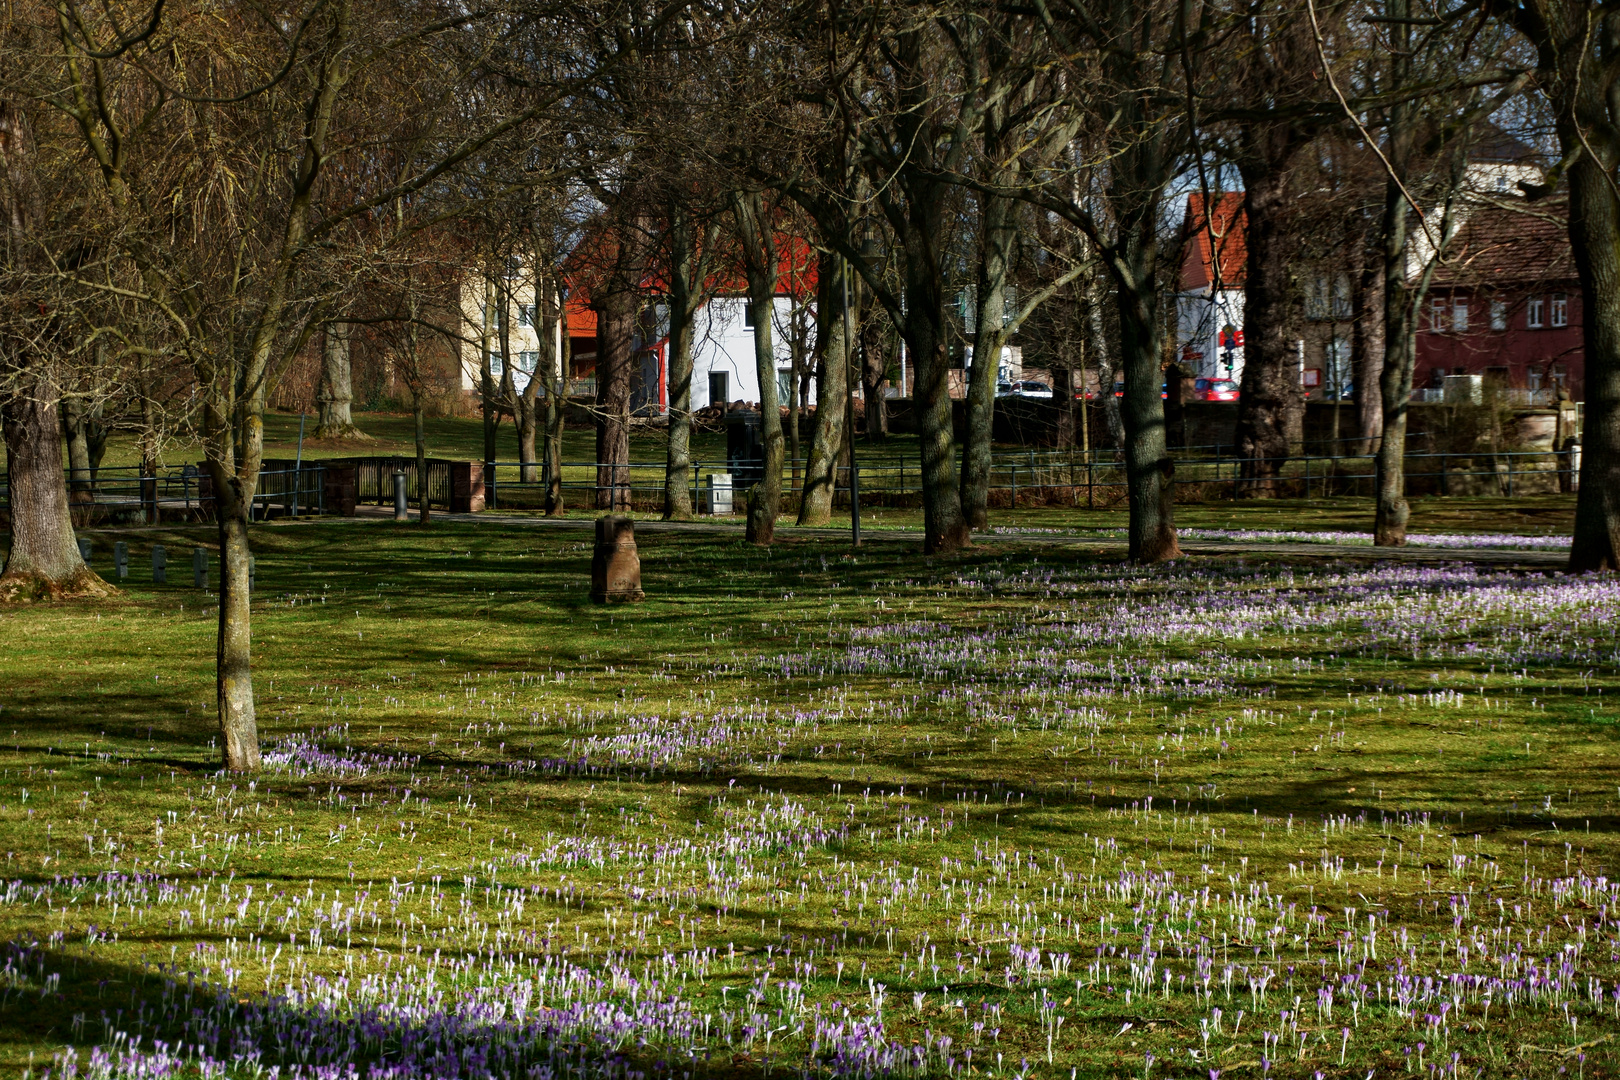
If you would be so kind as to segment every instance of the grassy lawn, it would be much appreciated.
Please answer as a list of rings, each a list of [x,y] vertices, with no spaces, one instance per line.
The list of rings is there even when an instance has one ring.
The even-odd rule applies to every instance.
[[[591,606],[586,533],[512,525],[325,523],[256,526],[255,675],[267,768],[254,778],[219,775],[211,730],[214,608],[189,582],[189,547],[214,541],[207,528],[96,533],[99,563],[116,537],[131,542],[133,577],[115,603],[0,609],[0,1071],[62,1074],[68,1055],[108,1076],[159,1075],[171,1058],[233,1075],[321,1075],[548,1076],[970,1075],[1063,1077],[1615,1076],[1620,1069],[1617,659],[1620,587],[1614,580],[1234,555],[1139,571],[1058,536],[1011,537],[951,558],[922,559],[915,537],[879,534],[856,556],[837,540],[789,536],[769,552],[709,534],[643,536],[644,604]],[[1521,520],[1439,499],[1413,523],[1440,530],[1556,527],[1568,503],[1529,506]],[[1305,515],[1331,529],[1351,508],[1307,505],[1186,509],[1212,529]],[[147,581],[151,543],[170,545],[171,585]],[[1074,515],[1030,510],[1017,520],[1070,526]]]

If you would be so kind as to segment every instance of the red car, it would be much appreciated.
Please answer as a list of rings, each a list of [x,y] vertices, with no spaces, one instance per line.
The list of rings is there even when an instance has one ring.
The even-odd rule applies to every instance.
[[[1235,401],[1239,399],[1239,386],[1233,379],[1199,378],[1194,381],[1194,399],[1201,401]]]

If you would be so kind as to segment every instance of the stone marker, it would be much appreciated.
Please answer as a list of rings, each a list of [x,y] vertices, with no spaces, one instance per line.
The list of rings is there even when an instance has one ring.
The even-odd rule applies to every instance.
[[[129,575],[129,560],[128,543],[120,541],[114,544],[114,559],[115,575],[117,579],[122,580],[127,579]]]
[[[81,558],[87,567],[91,564],[93,548],[91,541],[86,539],[77,539],[77,545]]]
[[[206,549],[199,547],[195,547],[193,556],[194,586],[199,589],[206,589],[207,585],[208,563],[208,555]]]
[[[634,534],[634,521],[626,516],[606,515],[596,520],[596,543],[593,557],[591,600],[597,603],[637,602],[644,599],[640,575],[640,566]]]
[[[162,545],[154,545],[152,551],[152,580],[154,584],[166,584],[166,548]]]

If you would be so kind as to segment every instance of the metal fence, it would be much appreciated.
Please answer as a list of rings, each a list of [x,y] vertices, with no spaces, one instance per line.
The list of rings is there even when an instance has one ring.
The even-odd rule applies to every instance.
[[[409,500],[413,505],[419,503],[417,463],[414,456],[342,459],[331,464],[352,465],[356,470],[356,502],[364,504],[391,505],[393,500],[393,475],[398,471],[404,471]],[[446,509],[450,507],[452,493],[451,460],[430,458],[426,461],[429,507]]]
[[[71,512],[78,520],[101,519],[156,520],[164,516],[188,521],[212,517],[211,481],[197,465],[187,464],[143,473],[137,466],[104,466],[85,472],[69,470],[67,476]],[[262,519],[276,514],[324,513],[325,463],[263,468],[249,511],[251,518]],[[0,505],[10,508],[9,473],[0,473]]]
[[[1372,496],[1376,488],[1376,460],[1370,455],[1309,455],[1257,461],[1226,456],[1186,454],[1175,457],[1172,482],[1182,502],[1235,497],[1249,487],[1263,486],[1283,497]],[[1571,453],[1537,452],[1411,453],[1404,456],[1409,494],[1515,496],[1571,491],[1578,487],[1579,449]],[[1109,506],[1125,497],[1126,469],[1117,451],[1028,451],[993,455],[989,480],[990,502],[996,506],[1039,505]],[[664,462],[617,465],[623,483],[601,485],[596,461],[563,462],[564,501],[592,505],[602,492],[616,487],[634,509],[661,507],[665,486]],[[917,464],[891,460],[857,464],[862,505],[906,507],[922,504],[922,474]],[[492,509],[535,509],[544,504],[544,464],[528,463],[537,479],[523,481],[524,462],[485,462],[485,507]],[[707,476],[734,471],[723,461],[693,461],[689,475],[694,507],[698,505]],[[790,507],[800,493],[805,462],[790,460],[784,464],[782,489]],[[834,502],[848,502],[848,469],[840,469]],[[739,483],[734,506],[740,511],[745,498]],[[1259,464],[1269,465],[1265,479],[1255,477]]]

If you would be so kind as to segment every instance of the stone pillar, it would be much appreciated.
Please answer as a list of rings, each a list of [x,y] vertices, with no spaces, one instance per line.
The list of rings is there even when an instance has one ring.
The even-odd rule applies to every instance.
[[[327,513],[345,517],[356,516],[358,467],[354,465],[325,465],[324,470],[323,499]]]
[[[596,603],[638,602],[644,599],[640,575],[640,566],[634,534],[634,521],[627,516],[606,515],[596,520],[596,542],[593,556],[591,600]]]
[[[450,466],[451,474],[451,513],[481,513],[485,507],[483,464],[479,462],[452,462]]]

